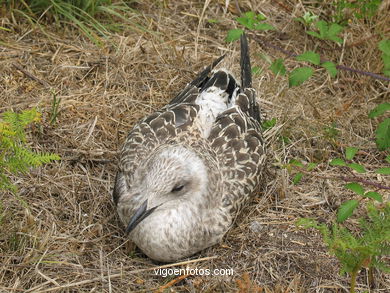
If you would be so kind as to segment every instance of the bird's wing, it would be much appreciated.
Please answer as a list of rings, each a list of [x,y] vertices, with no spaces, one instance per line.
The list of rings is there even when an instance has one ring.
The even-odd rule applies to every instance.
[[[232,212],[238,209],[248,196],[254,192],[260,181],[260,176],[265,160],[265,144],[262,135],[260,123],[248,113],[252,112],[247,106],[251,104],[251,95],[254,95],[254,91],[246,88],[245,92],[238,95],[236,101],[236,105],[219,115],[208,139],[212,147],[216,152],[220,162],[222,178],[224,185],[223,203],[225,207],[232,208]]]
[[[161,145],[169,143],[169,141],[174,139],[180,132],[185,130],[192,125],[193,121],[197,114],[198,106],[185,103],[170,106],[154,113],[137,123],[126,138],[120,154],[119,169],[116,176],[113,194],[113,201],[117,204],[120,197],[132,183],[135,170],[139,167],[140,162],[144,161],[152,151]]]
[[[248,44],[244,33],[241,37],[241,86],[239,92],[235,98],[232,107],[226,110],[219,115],[216,120],[208,138],[212,146],[218,155],[221,166],[221,171],[224,184],[224,189],[223,200],[224,206],[229,208],[233,211],[238,209],[247,197],[254,192],[260,181],[260,174],[266,159],[265,147],[260,124],[260,112],[256,97],[255,91],[252,87],[252,83],[250,62]]]

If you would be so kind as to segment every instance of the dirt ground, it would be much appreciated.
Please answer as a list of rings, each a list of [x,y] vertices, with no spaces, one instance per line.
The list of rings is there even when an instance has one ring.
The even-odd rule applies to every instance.
[[[248,204],[222,242],[179,264],[156,264],[143,255],[125,236],[111,199],[118,150],[131,127],[137,120],[164,105],[200,70],[218,56],[228,54],[224,65],[238,74],[239,47],[237,42],[228,44],[224,40],[229,29],[236,27],[237,9],[233,0],[227,8],[224,1],[148,1],[134,7],[140,14],[136,20],[148,30],[128,30],[113,34],[101,49],[72,28],[47,27],[43,30],[26,22],[12,20],[3,15],[0,24],[11,31],[0,30],[0,112],[11,110],[15,111],[37,107],[42,113],[42,123],[30,129],[31,148],[37,151],[58,153],[62,160],[13,178],[19,189],[19,196],[27,205],[8,192],[1,194],[2,214],[0,240],[0,292],[147,292],[155,290],[162,292],[287,292],[347,292],[349,282],[348,276],[340,276],[338,260],[327,252],[320,235],[316,231],[298,229],[294,223],[299,217],[311,217],[325,223],[333,222],[339,204],[354,195],[343,187],[345,182],[323,178],[344,175],[340,169],[326,164],[332,158],[341,156],[346,145],[360,148],[356,161],[374,170],[383,162],[384,156],[375,146],[374,133],[378,121],[367,118],[367,113],[378,104],[390,100],[390,86],[388,82],[341,70],[335,80],[318,67],[314,77],[299,87],[289,88],[286,77],[275,77],[269,69],[267,58],[284,58],[289,69],[297,67],[298,63],[280,52],[257,41],[253,34],[249,34],[252,63],[264,71],[254,76],[254,84],[263,110],[269,118],[277,117],[277,126],[268,134],[269,162],[262,189]],[[351,21],[342,47],[310,38],[293,18],[302,15],[306,1],[254,1],[239,1],[241,10],[263,12],[278,31],[257,34],[268,43],[298,54],[316,48],[323,58],[361,70],[380,73],[382,64],[376,44],[382,39],[378,31],[389,33],[390,15],[381,12],[372,22]],[[300,184],[292,185],[292,176],[282,166],[292,158],[321,163],[315,172],[318,176],[305,176]],[[233,275],[188,275],[164,277],[153,272],[155,268],[232,269]],[[359,274],[357,289],[372,292],[390,292],[390,276],[377,272],[370,289],[366,270]],[[56,124],[49,124],[54,96],[61,99]],[[315,13],[326,19],[327,7],[322,4]],[[384,183],[389,178],[371,175],[371,179]]]

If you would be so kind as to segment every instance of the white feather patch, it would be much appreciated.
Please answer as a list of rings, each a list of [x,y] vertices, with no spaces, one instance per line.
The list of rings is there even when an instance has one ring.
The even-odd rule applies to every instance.
[[[200,108],[197,118],[197,123],[198,127],[201,131],[202,137],[207,138],[215,121],[217,116],[228,108],[228,93],[218,87],[212,86],[200,94],[197,98],[195,102]]]

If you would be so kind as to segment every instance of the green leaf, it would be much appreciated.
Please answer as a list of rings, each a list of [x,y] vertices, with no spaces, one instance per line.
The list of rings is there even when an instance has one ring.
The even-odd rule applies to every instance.
[[[385,39],[380,42],[379,41],[378,47],[382,52],[382,60],[384,65],[383,70],[383,72],[385,75],[390,77],[390,40]]]
[[[263,21],[267,19],[266,16],[260,13],[261,14],[257,14],[256,17],[257,21]]]
[[[308,164],[306,168],[308,170],[306,171],[311,171],[315,168],[316,168],[318,164],[316,163],[311,162],[311,163]]]
[[[321,38],[320,34],[316,33],[318,32],[311,31],[307,31],[307,35],[308,34],[317,38]]]
[[[389,76],[390,66],[390,54],[388,54],[382,53],[382,60],[384,65],[383,67],[383,71],[386,76]]]
[[[387,155],[388,156],[384,159],[389,163],[390,163],[390,155]]]
[[[306,61],[316,65],[319,65],[320,63],[320,55],[312,51],[307,51],[302,54],[297,56],[296,59],[296,60],[301,61]]]
[[[261,73],[262,72],[261,68],[257,66],[253,66],[251,70],[253,75],[257,75]]]
[[[343,39],[339,38],[341,37],[330,35],[332,36],[328,36],[327,39],[328,39],[341,44],[343,43]]]
[[[373,118],[381,115],[387,111],[390,110],[390,103],[384,103],[377,105],[374,109],[370,111],[370,113],[368,115],[369,118]]]
[[[351,216],[356,208],[358,206],[359,202],[358,200],[350,200],[341,204],[338,210],[337,215],[337,222],[341,223],[342,222],[343,222]]]
[[[282,134],[281,139],[283,142],[283,143],[288,144],[290,144],[290,138],[286,136],[283,136]]]
[[[256,15],[255,12],[251,11],[246,12],[244,13],[244,17],[249,18],[250,18],[254,19]]]
[[[338,70],[337,70],[336,66],[333,62],[327,61],[323,63],[322,62],[321,66],[326,69],[331,77],[335,78],[337,75]]]
[[[378,201],[379,202],[383,202],[383,200],[382,195],[376,192],[370,191],[371,192],[366,192],[364,195],[364,197],[366,197],[374,199]]]
[[[255,20],[254,17],[255,16],[254,12],[250,11],[252,12],[247,12],[245,16],[240,17],[236,18],[236,21],[242,25],[248,28],[249,29],[253,29],[254,27]]]
[[[358,149],[354,147],[347,147],[346,150],[346,154],[345,156],[347,160],[352,160],[356,153],[357,153]]]
[[[271,64],[270,69],[275,75],[285,75],[286,73],[286,69],[283,62],[283,59],[279,58],[280,59],[273,60],[275,61]]]
[[[344,28],[338,24],[336,23],[332,23],[329,28],[328,33],[329,36],[336,36],[340,33],[341,33]]]
[[[328,25],[326,21],[321,20],[316,23],[316,27],[317,27],[320,33],[320,38],[325,38],[327,34],[328,30]]]
[[[364,166],[361,165],[356,163],[351,163],[346,165],[351,168],[357,172],[360,173],[365,173],[366,171],[364,167]]]
[[[316,220],[308,218],[300,218],[295,222],[296,226],[302,226],[302,227],[307,229],[308,228],[314,228],[318,227],[318,222]]]
[[[300,173],[298,173],[294,176],[293,181],[292,179],[293,184],[298,184],[301,180],[303,176],[303,174],[299,172]]]
[[[289,162],[290,165],[295,166],[301,167],[303,168],[304,166],[301,162],[295,159],[291,159]]]
[[[275,118],[273,118],[269,120],[265,120],[261,125],[263,129],[264,130],[269,129],[275,126],[277,121],[277,119]]]
[[[269,30],[276,30],[275,27],[267,23],[258,23],[260,24],[256,24],[254,28],[256,30],[266,31]]]
[[[295,18],[292,20],[300,22],[304,25],[306,25],[306,24],[305,20],[301,17],[297,18]]]
[[[228,31],[228,34],[225,40],[227,42],[232,42],[239,39],[243,33],[244,31],[241,29],[233,29]]]
[[[364,195],[364,189],[359,183],[353,182],[351,183],[349,183],[345,185],[345,188],[349,189],[360,195]]]
[[[390,40],[387,40],[386,39],[382,40],[382,41],[378,43],[378,48],[384,53],[388,55],[390,55]]]
[[[332,166],[346,166],[346,165],[345,161],[339,158],[336,158],[332,160],[329,164]]]
[[[379,174],[388,175],[390,175],[390,167],[382,167],[384,168],[377,169],[375,172]]]
[[[376,132],[376,142],[379,150],[383,150],[382,151],[387,149],[390,148],[390,118],[387,118],[379,124],[377,129]]]
[[[300,85],[308,79],[313,75],[314,71],[312,68],[308,67],[299,67],[301,68],[297,68],[292,71],[289,76],[289,87],[298,86]]]
[[[214,24],[215,23],[219,23],[219,20],[217,19],[208,19],[208,21],[207,19],[208,23]]]

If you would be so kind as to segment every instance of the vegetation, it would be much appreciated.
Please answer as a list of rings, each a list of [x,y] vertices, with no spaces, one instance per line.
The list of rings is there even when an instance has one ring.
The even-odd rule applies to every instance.
[[[327,179],[346,181],[345,188],[352,191],[361,198],[344,201],[338,208],[336,221],[334,221],[330,229],[326,224],[318,224],[316,220],[303,218],[297,221],[297,225],[300,225],[306,228],[314,228],[320,231],[327,246],[330,252],[336,256],[340,262],[341,267],[340,274],[349,273],[351,277],[350,284],[350,292],[355,292],[356,280],[359,271],[364,267],[369,268],[371,277],[373,274],[372,268],[376,268],[386,272],[390,272],[390,267],[381,261],[382,257],[390,253],[390,202],[383,202],[383,196],[377,191],[382,190],[390,190],[390,186],[385,186],[373,181],[358,177],[350,171],[352,177],[342,176]],[[353,161],[354,157],[359,152],[358,148],[352,147],[346,147],[344,158],[335,158],[329,162],[329,166],[336,166],[352,170],[358,173],[363,174],[367,172],[366,168],[362,165]],[[284,166],[291,172],[298,170],[292,180],[294,184],[298,184],[302,179],[304,174],[309,173],[314,176],[313,170],[318,167],[318,163],[313,163],[303,164],[300,160],[294,159]],[[376,132],[378,149],[387,151],[390,147],[389,142],[389,134],[388,117],[378,127]],[[351,217],[360,204],[365,204],[366,216],[360,217],[358,223],[354,229],[360,230],[359,235],[341,224]],[[369,117],[373,118],[381,115],[390,109],[390,105],[386,103],[379,105],[369,113]],[[386,176],[390,176],[390,167],[387,166],[374,170],[374,173]],[[390,155],[387,155],[385,160],[390,166]],[[366,191],[363,185],[376,189]]]
[[[390,268],[385,262],[381,261],[382,257],[390,254],[390,201],[379,207],[370,202],[366,206],[366,217],[360,217],[358,223],[359,233],[354,233],[349,229],[337,223],[333,223],[330,228],[325,224],[320,224],[316,221],[311,219],[301,219],[297,221],[297,225],[307,228],[314,228],[321,232],[323,239],[329,250],[329,252],[337,257],[341,266],[340,274],[350,273],[350,293],[355,292],[356,283],[356,279],[359,272],[363,267],[369,269],[371,278],[373,274],[373,267],[390,274]],[[339,210],[343,210],[342,206]]]
[[[11,15],[21,16],[33,23],[37,24],[43,19],[47,19],[49,23],[54,23],[58,25],[68,25],[77,27],[81,32],[97,45],[102,45],[101,36],[106,37],[110,31],[117,31],[126,28],[144,30],[144,28],[132,19],[137,17],[136,11],[129,6],[136,1],[110,0],[24,0],[20,1],[10,0],[0,0],[0,6],[3,5],[9,10]]]
[[[31,167],[37,167],[55,160],[59,160],[60,158],[57,154],[41,153],[35,152],[29,149],[27,145],[27,136],[25,130],[31,123],[36,123],[40,121],[40,114],[35,108],[30,110],[25,110],[20,113],[10,112],[4,112],[0,121],[0,147],[1,151],[0,156],[0,190],[9,189],[7,190],[16,191],[16,186],[11,181],[9,177],[12,174],[16,174],[20,172],[26,172]]]
[[[336,9],[334,17],[335,21],[341,23],[346,23],[348,20],[347,10],[351,10],[354,17],[361,19],[369,19],[373,17],[376,13],[378,8],[382,1],[383,0],[359,0],[355,1],[341,0],[334,0],[334,2]]]
[[[345,158],[335,158],[329,162],[329,166],[337,166],[351,170],[352,177],[342,176],[328,179],[346,181],[345,188],[354,192],[359,198],[344,201],[338,208],[337,217],[330,227],[325,224],[319,224],[316,220],[304,218],[297,221],[297,225],[307,228],[314,228],[321,232],[324,241],[328,248],[329,252],[337,257],[341,266],[341,274],[350,273],[350,292],[355,292],[356,280],[359,271],[364,267],[369,268],[371,277],[373,273],[372,267],[390,273],[390,268],[380,259],[390,253],[390,202],[383,203],[383,197],[378,191],[382,189],[390,189],[390,187],[354,175],[352,171],[362,174],[367,172],[365,166],[352,161],[359,150],[354,147],[346,147],[345,152]],[[343,39],[339,36],[345,28],[342,24],[341,15],[345,8],[353,9],[356,18],[371,18],[377,9],[381,1],[357,1],[353,3],[346,1],[336,1],[338,14],[335,18],[337,22],[330,23],[323,20],[318,20],[318,16],[307,11],[303,16],[295,19],[306,28],[313,28],[317,30],[307,30],[306,34],[323,41],[330,41],[339,44],[343,44]],[[290,71],[286,69],[282,58],[278,58],[272,62],[269,69],[276,75],[288,75],[289,87],[298,86],[309,79],[314,73],[313,67],[298,67]],[[338,71],[336,65],[332,62],[323,60],[319,54],[314,51],[307,51],[294,57],[296,61],[307,62],[313,66],[325,68],[331,77],[336,78]],[[265,22],[266,16],[248,12],[235,19],[239,24],[252,31],[271,30],[276,29]],[[304,164],[298,159],[292,159],[284,167],[295,174],[292,180],[293,184],[298,184],[306,173],[315,176],[315,169],[319,167],[319,163],[311,162]],[[378,126],[376,133],[376,144],[380,151],[390,150],[390,118],[385,118]],[[381,51],[384,67],[383,71],[384,75],[389,76],[390,56],[390,40],[383,40],[377,45]],[[365,215],[359,218],[358,222],[352,230],[342,224],[351,217],[360,204],[364,205]],[[389,102],[379,105],[368,114],[371,119],[382,116],[390,107]],[[244,31],[241,29],[229,30],[226,42],[236,41]],[[373,172],[385,176],[390,175],[390,167],[386,166],[378,169]],[[268,129],[276,126],[276,118],[263,122],[263,129]],[[369,186],[375,190],[365,191],[363,185]],[[385,160],[390,164],[390,155]],[[353,229],[360,232],[354,233]]]

